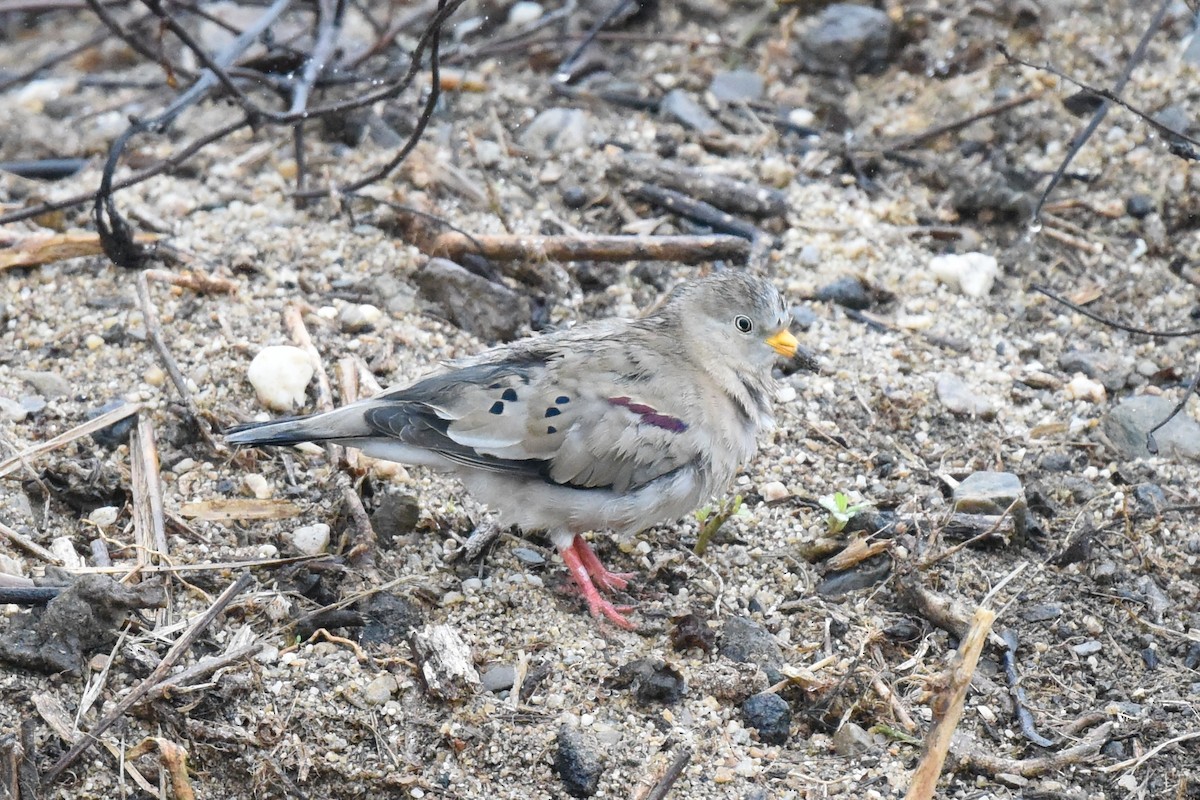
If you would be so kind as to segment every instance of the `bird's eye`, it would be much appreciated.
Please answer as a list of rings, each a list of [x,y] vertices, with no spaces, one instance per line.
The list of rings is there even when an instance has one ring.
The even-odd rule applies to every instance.
[[[751,319],[744,315],[739,315],[735,317],[734,323],[737,330],[743,333],[749,333],[753,328],[753,324]]]

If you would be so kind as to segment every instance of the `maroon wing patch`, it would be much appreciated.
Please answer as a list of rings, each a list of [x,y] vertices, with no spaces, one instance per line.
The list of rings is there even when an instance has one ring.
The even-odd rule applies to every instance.
[[[639,416],[640,422],[649,425],[673,432],[680,433],[687,430],[688,426],[685,422],[675,417],[660,413],[651,406],[633,401],[630,397],[622,396],[608,398],[608,402],[615,406],[622,407]]]

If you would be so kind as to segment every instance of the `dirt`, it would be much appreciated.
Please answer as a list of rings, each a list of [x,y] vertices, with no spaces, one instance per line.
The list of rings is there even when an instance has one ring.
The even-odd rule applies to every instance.
[[[454,557],[487,513],[445,475],[362,462],[352,478],[380,530],[374,568],[348,562],[342,475],[318,448],[235,453],[220,443],[219,428],[265,415],[245,377],[251,358],[265,346],[291,343],[283,311],[296,302],[329,374],[343,357],[359,358],[382,385],[401,384],[495,342],[417,289],[427,255],[400,237],[402,211],[368,200],[292,202],[296,164],[290,130],[262,125],[207,146],[183,167],[115,194],[137,230],[161,233],[195,271],[232,278],[236,293],[203,293],[150,281],[165,340],[213,442],[197,431],[147,336],[131,272],[95,255],[0,273],[0,459],[55,437],[112,401],[143,402],[158,445],[166,524],[167,608],[136,613],[88,662],[84,677],[0,667],[0,733],[36,720],[34,761],[44,773],[70,746],[50,724],[55,706],[82,732],[148,674],[186,625],[246,568],[257,583],[212,624],[182,663],[262,641],[258,656],[125,718],[42,794],[46,797],[132,797],[143,793],[111,754],[155,736],[185,747],[196,796],[549,798],[591,789],[585,775],[565,782],[556,763],[597,769],[596,798],[645,797],[680,754],[688,754],[670,798],[903,797],[959,639],[913,606],[904,580],[971,610],[985,601],[1019,642],[1013,665],[1042,748],[1020,730],[999,645],[985,648],[951,752],[1007,760],[944,774],[941,798],[1200,798],[1200,690],[1199,465],[1182,451],[1133,460],[1107,438],[1101,423],[1124,397],[1148,393],[1179,401],[1196,367],[1194,336],[1158,338],[1105,326],[1034,291],[1039,284],[1135,329],[1188,329],[1197,319],[1196,175],[1143,118],[1115,107],[1071,164],[1039,227],[1027,222],[1039,191],[1087,120],[1067,110],[1076,87],[1044,70],[1010,65],[994,46],[1106,88],[1123,70],[1155,8],[1046,3],[887,5],[899,35],[880,73],[817,74],[795,44],[819,13],[813,4],[663,3],[588,48],[601,67],[591,87],[633,86],[656,96],[679,88],[701,102],[715,72],[745,67],[766,79],[762,102],[713,111],[720,132],[706,137],[655,111],[552,91],[551,75],[576,38],[551,36],[467,63],[481,90],[447,93],[408,163],[365,195],[433,212],[467,233],[688,233],[689,223],[622,195],[628,183],[605,172],[625,151],[645,153],[784,192],[787,214],[754,222],[775,239],[761,267],[811,324],[795,330],[823,370],[780,375],[776,425],[730,491],[744,498],[702,557],[692,554],[701,522],[689,517],[621,544],[598,532],[594,547],[612,567],[640,573],[628,594],[638,630],[621,631],[588,618],[548,540],[534,532],[504,531],[477,561]],[[153,114],[175,96],[157,68],[112,39],[0,94],[0,160],[86,157],[82,172],[51,184],[0,173],[0,213],[96,188],[107,148],[133,115]],[[101,539],[122,578],[138,563],[128,439],[79,438],[0,479],[0,522],[46,547],[62,536],[87,568]],[[529,304],[522,332],[649,309],[672,286],[714,265],[551,263],[479,269]],[[1194,11],[1174,3],[1121,96],[1142,111],[1195,118],[1196,65],[1187,58]],[[957,548],[944,529],[955,484],[978,470],[1015,472],[1023,484],[1035,530]],[[409,642],[426,625],[447,626],[469,648],[477,673],[511,666],[521,691],[466,686],[454,701],[431,692]],[[0,71],[21,70],[98,29],[88,10],[0,14]],[[313,124],[305,141],[310,185],[349,181],[390,157],[396,147]],[[225,99],[202,102],[163,134],[136,137],[125,161],[143,167],[231,119],[236,107]],[[934,255],[977,250],[999,260],[995,286],[976,297],[934,277]],[[793,714],[788,735],[760,737],[743,716],[742,701],[774,684]],[[558,151],[553,137],[520,144],[538,112],[555,107],[579,108],[582,144]],[[731,618],[765,629],[781,656],[737,664],[722,645]],[[184,512],[258,494],[292,514],[281,519],[204,519]],[[488,18],[457,33],[469,47],[501,39],[507,5],[468,2],[454,19]],[[3,226],[2,236],[93,228],[88,206]],[[842,492],[888,529],[839,526],[817,500]],[[1072,764],[1025,761],[1061,754],[1104,722],[1114,723],[1101,751]],[[294,530],[329,525],[329,558],[292,560]],[[375,107],[399,138],[419,112],[417,90]],[[0,538],[0,570],[40,578],[44,562]],[[900,150],[905,139],[1028,94],[1012,107]],[[865,579],[836,598],[816,591],[836,571],[835,553]],[[375,35],[356,9],[342,32],[347,53]],[[367,303],[385,312],[372,327],[346,322],[346,307]],[[858,311],[820,290],[856,277]],[[882,551],[855,566],[844,551],[877,541]],[[949,374],[969,393],[955,402],[938,393]],[[155,755],[129,764],[158,786]],[[13,636],[21,609],[10,604],[0,636]],[[790,132],[770,119],[795,108]],[[578,32],[589,4],[567,22]]]

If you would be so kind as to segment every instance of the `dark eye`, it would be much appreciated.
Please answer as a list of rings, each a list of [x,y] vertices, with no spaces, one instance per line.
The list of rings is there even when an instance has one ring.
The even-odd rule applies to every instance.
[[[735,317],[734,323],[737,330],[743,333],[749,333],[753,328],[753,324],[751,319],[744,315],[739,315]]]

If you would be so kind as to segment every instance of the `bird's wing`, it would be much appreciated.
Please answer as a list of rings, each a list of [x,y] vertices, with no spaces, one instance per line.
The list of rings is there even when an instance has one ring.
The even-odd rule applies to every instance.
[[[644,365],[619,353],[555,349],[547,352],[518,351],[503,360],[451,370],[370,400],[363,417],[373,433],[390,436],[467,466],[501,472],[535,475],[549,482],[581,488],[608,488],[624,493],[705,457],[700,420],[680,410],[686,387],[668,386],[674,397],[666,398]]]

